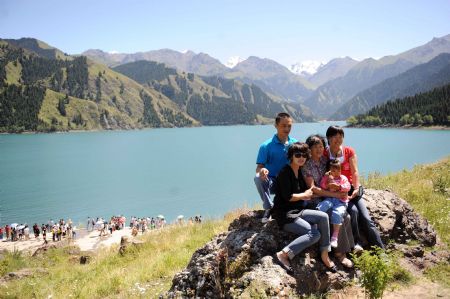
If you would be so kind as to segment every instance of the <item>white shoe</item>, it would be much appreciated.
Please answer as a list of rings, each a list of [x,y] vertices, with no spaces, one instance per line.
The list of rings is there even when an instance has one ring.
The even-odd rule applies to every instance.
[[[338,241],[337,237],[335,240],[335,238],[331,238],[330,244],[332,248],[337,248],[338,246]]]
[[[263,217],[261,220],[261,221],[263,224],[267,223],[270,219],[271,215],[270,217],[270,209],[266,209],[268,210],[265,210]]]
[[[365,250],[363,248],[361,245],[357,244],[356,244],[353,250],[355,254],[356,253],[360,253]]]

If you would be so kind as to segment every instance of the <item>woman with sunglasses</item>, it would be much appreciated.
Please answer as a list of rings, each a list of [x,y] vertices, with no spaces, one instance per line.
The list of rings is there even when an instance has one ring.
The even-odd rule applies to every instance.
[[[305,209],[307,201],[311,200],[313,195],[312,188],[308,188],[301,173],[301,169],[310,156],[310,151],[306,143],[296,142],[290,146],[287,153],[289,162],[280,172],[276,179],[277,188],[274,200],[274,206],[272,209],[272,216],[277,222],[279,227],[285,231],[298,235],[298,237],[280,251],[275,254],[274,260],[289,273],[292,274],[292,270],[290,262],[296,255],[317,242],[320,242],[321,259],[325,266],[332,271],[336,271],[335,265],[329,258],[328,253],[331,249],[330,242],[330,228],[327,214],[318,210]]]

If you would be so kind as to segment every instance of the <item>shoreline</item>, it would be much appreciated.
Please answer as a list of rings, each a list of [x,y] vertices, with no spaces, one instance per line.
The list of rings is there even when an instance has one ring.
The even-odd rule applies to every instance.
[[[446,126],[359,126],[361,125],[351,126],[348,125],[344,127],[346,128],[350,128],[373,129],[410,129],[429,130],[441,130],[445,131],[450,130],[450,127]]]
[[[74,241],[66,237],[60,241],[54,242],[52,240],[51,233],[47,234],[47,245],[58,244],[62,244],[65,246],[71,244],[79,247],[81,251],[97,252],[99,250],[103,248],[108,248],[116,244],[120,244],[121,236],[127,236],[133,239],[131,232],[132,231],[130,227],[126,227],[120,230],[116,230],[111,234],[107,233],[107,235],[99,237],[99,230],[88,231],[85,229],[77,229],[76,231],[77,235]],[[14,251],[34,253],[35,250],[45,245],[42,238],[42,233],[37,240],[34,236],[30,234],[30,240],[25,240],[13,241],[0,240],[0,252],[5,251],[14,252]],[[147,230],[145,233],[146,234],[154,230]],[[140,232],[138,236],[143,235]]]
[[[261,126],[272,125],[274,121],[262,121],[257,123],[245,124],[247,123],[225,124],[206,125],[202,124],[189,126],[179,127],[150,127],[134,128],[126,129],[122,128],[114,129],[98,129],[78,130],[50,131],[33,131],[11,132],[0,132],[0,135],[14,135],[12,134],[21,135],[48,134],[78,133],[83,132],[88,132],[86,133],[95,132],[116,132],[139,131],[153,129],[173,129],[188,128],[211,127],[217,127],[240,126]],[[343,122],[341,121],[330,121],[324,120],[326,121],[304,122],[294,122],[294,124],[319,123],[327,122],[331,123],[334,122]]]

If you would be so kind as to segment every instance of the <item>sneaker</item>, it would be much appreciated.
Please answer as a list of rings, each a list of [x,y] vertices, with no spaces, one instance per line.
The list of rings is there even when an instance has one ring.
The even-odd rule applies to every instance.
[[[332,236],[331,241],[330,243],[331,247],[336,248],[338,247],[338,240],[337,238],[333,238]]]
[[[268,210],[265,210],[263,217],[261,220],[262,223],[267,223],[270,219],[271,215],[270,217],[270,209],[266,209]]]
[[[353,250],[355,254],[356,253],[360,253],[364,250],[362,246],[358,244],[356,244]]]

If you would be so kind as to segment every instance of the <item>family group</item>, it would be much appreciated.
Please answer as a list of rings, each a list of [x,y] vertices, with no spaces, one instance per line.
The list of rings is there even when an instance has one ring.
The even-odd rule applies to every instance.
[[[288,113],[279,113],[275,120],[276,134],[260,146],[256,162],[257,166],[254,180],[265,211],[261,222],[265,223],[274,218],[280,229],[294,234],[298,237],[274,255],[274,260],[288,272],[292,272],[290,261],[298,254],[313,244],[319,242],[321,261],[331,271],[336,271],[336,266],[330,258],[328,253],[333,249],[335,257],[346,268],[354,267],[352,261],[347,257],[347,253],[363,251],[363,246],[376,246],[384,248],[379,232],[371,218],[362,197],[363,191],[359,178],[357,156],[354,149],[343,144],[344,138],[344,131],[342,127],[336,126],[327,127],[326,138],[319,134],[309,136],[303,143],[290,136],[293,120]]]

